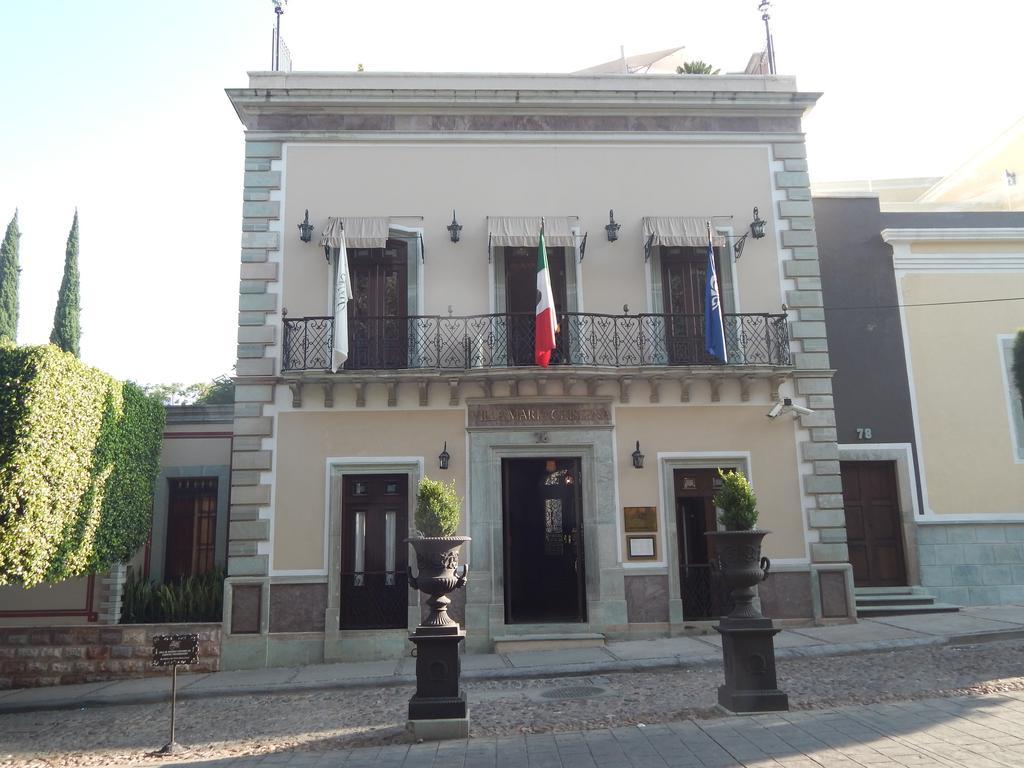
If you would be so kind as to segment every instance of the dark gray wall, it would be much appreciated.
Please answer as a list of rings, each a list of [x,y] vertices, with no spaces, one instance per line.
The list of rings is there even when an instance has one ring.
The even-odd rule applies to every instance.
[[[839,444],[914,443],[913,425],[891,249],[882,239],[880,233],[884,226],[877,198],[815,198],[813,202],[818,242],[824,305],[831,364],[836,370],[833,384]],[[858,436],[857,428],[870,428],[873,436],[867,440]]]

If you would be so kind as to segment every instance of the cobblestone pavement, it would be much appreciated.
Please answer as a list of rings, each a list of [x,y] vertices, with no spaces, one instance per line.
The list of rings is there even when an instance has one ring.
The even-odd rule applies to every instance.
[[[471,703],[471,741],[411,745],[402,725],[411,687],[371,688],[270,696],[198,699],[179,702],[177,740],[192,747],[187,760],[221,768],[240,765],[357,765],[548,766],[744,765],[794,768],[905,765],[1024,766],[1024,641],[1014,640],[966,646],[932,646],[870,654],[785,660],[779,663],[779,684],[790,696],[793,713],[746,718],[725,717],[714,707],[716,687],[722,680],[720,666],[570,678],[468,682],[465,687]],[[169,765],[146,755],[167,740],[169,705],[162,704],[0,715],[0,766],[46,766]],[[881,706],[828,711],[834,707],[883,702]]]

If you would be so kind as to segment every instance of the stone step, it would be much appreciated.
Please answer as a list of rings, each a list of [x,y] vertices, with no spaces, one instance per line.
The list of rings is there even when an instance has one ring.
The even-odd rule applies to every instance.
[[[902,605],[926,605],[934,603],[934,596],[923,594],[877,594],[875,595],[856,595],[856,604],[858,608],[871,606]]]
[[[534,651],[562,650],[583,648],[604,647],[606,643],[605,635],[598,633],[544,633],[542,634],[522,634],[498,636],[494,638],[494,652],[499,654]]]
[[[914,615],[959,612],[961,606],[941,603],[934,603],[927,605],[901,605],[857,607],[857,618],[865,618],[907,615]]]
[[[907,586],[890,586],[888,587],[855,587],[854,591],[856,596],[869,595],[877,595],[918,594],[925,593],[925,590],[919,587]]]

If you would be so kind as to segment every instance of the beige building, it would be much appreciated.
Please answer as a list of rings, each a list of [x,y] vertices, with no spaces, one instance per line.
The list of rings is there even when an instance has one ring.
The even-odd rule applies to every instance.
[[[704,534],[715,527],[715,468],[738,468],[749,475],[757,493],[773,575],[760,589],[765,612],[781,620],[849,620],[853,605],[815,236],[800,118],[818,96],[797,91],[792,78],[755,76],[252,73],[247,87],[227,91],[246,130],[238,349],[223,659],[225,668],[389,657],[404,653],[421,608],[407,584],[409,535],[416,484],[423,477],[454,481],[464,501],[462,531],[469,537],[470,586],[454,597],[470,651],[489,651],[505,642],[580,645],[616,638],[677,634],[715,618],[724,603]],[[537,367],[533,355],[537,246],[542,216],[560,330],[551,366]],[[703,321],[709,220],[722,298],[728,359],[724,364],[705,352]],[[339,225],[344,227],[351,300],[335,318]],[[330,367],[335,334],[347,340],[348,360],[334,372]],[[765,237],[746,237],[759,214]],[[306,214],[314,230],[308,242],[299,237]]]

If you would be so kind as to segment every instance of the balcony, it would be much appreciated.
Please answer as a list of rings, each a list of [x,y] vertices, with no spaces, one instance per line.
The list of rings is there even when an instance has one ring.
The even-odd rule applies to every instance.
[[[637,315],[613,315],[586,313],[564,313],[559,316],[560,330],[551,362],[552,369],[583,368],[632,368],[709,366],[732,370],[749,366],[778,368],[792,366],[786,315],[761,313],[726,314],[724,320],[728,365],[704,352],[704,315],[641,314]],[[362,317],[349,319],[349,356],[342,371],[425,371],[440,372],[504,370],[533,366],[535,317],[531,314],[490,314],[467,316]],[[284,319],[282,373],[326,372],[330,367],[334,328],[333,316]]]

